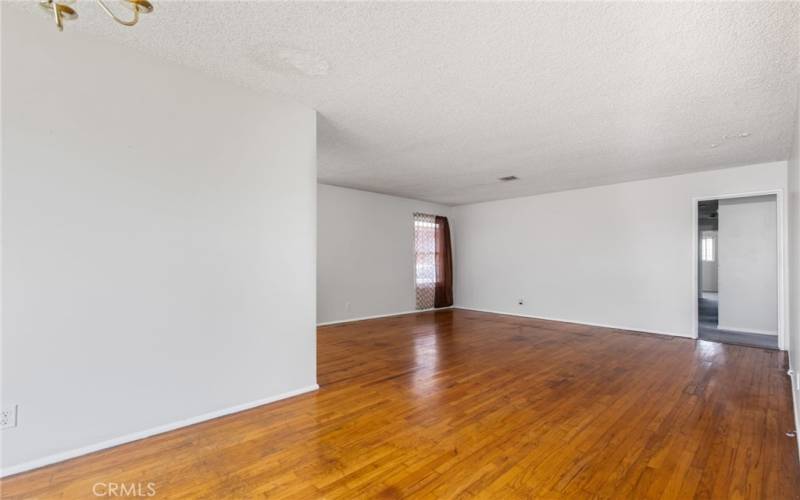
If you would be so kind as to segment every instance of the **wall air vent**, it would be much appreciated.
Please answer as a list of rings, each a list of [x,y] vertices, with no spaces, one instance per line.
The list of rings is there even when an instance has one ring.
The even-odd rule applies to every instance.
[[[511,175],[509,176],[507,176],[499,178],[499,180],[504,182],[515,181],[519,179],[517,176]]]

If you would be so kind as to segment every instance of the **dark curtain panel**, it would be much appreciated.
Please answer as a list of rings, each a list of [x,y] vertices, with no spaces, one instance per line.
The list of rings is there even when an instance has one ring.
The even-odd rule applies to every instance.
[[[439,308],[453,305],[453,286],[452,257],[450,230],[448,220],[446,217],[435,216],[436,232],[436,275],[434,307]]]

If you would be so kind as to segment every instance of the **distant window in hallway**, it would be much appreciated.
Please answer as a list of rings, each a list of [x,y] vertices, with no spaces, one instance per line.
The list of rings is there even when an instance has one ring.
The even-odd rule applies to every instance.
[[[702,238],[702,245],[701,250],[702,256],[702,260],[706,262],[711,262],[715,261],[714,239],[710,237]]]

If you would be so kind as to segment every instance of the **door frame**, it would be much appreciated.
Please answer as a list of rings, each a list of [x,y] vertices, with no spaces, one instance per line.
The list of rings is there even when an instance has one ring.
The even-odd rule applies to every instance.
[[[757,196],[776,195],[776,246],[777,252],[778,342],[779,350],[789,350],[789,341],[786,334],[786,326],[788,322],[787,314],[788,310],[786,287],[788,281],[786,259],[788,252],[788,231],[784,191],[783,189],[774,189],[761,191],[738,193],[728,193],[696,197],[692,197],[692,276],[692,338],[698,339],[698,305],[700,297],[698,289],[699,283],[698,268],[699,250],[698,203],[704,201],[743,198]]]

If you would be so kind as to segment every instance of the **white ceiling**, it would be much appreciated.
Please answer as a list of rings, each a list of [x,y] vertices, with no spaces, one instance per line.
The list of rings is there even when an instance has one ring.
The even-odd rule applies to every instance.
[[[319,181],[449,204],[460,204],[788,158],[798,77],[798,3],[375,3],[155,2],[156,10],[132,30],[111,23],[95,4],[77,4],[81,18],[68,24],[64,34],[86,32],[112,38],[160,56],[260,90],[276,91],[319,110]],[[514,174],[521,180],[502,184],[496,178]]]

